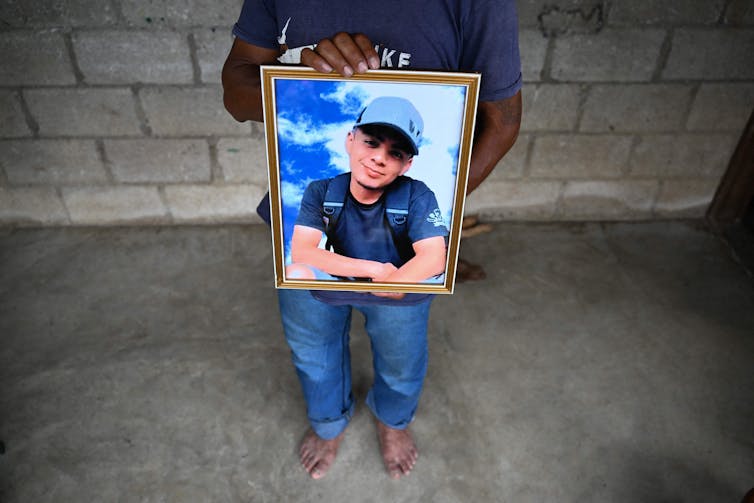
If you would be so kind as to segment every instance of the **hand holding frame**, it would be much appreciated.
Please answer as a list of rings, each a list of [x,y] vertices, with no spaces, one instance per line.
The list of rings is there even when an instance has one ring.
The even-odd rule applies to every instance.
[[[363,33],[351,34],[341,31],[332,37],[321,40],[313,50],[308,48],[304,49],[301,54],[301,63],[323,73],[330,73],[335,70],[345,77],[350,77],[355,73],[364,73],[369,69],[379,69],[380,61],[372,43]]]

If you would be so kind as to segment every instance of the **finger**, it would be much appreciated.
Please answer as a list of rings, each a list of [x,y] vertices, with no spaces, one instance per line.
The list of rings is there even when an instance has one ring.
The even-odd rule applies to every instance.
[[[353,40],[359,48],[366,59],[370,69],[379,69],[380,65],[380,60],[378,54],[375,49],[374,45],[368,37],[361,33],[353,34]]]
[[[369,60],[370,55],[373,61],[376,57],[376,53],[369,40],[365,35],[361,34],[352,35],[344,32],[340,32],[334,36],[332,40],[335,46],[347,61],[350,67],[358,73],[365,73],[369,68],[370,64],[374,62]]]
[[[404,293],[392,292],[372,292],[373,295],[380,297],[389,298],[393,299],[398,300],[402,299],[405,295]]]
[[[352,39],[348,33],[339,33],[331,39],[325,39],[319,42],[314,51],[329,64],[336,71],[345,77],[349,77],[353,75],[355,70],[362,71],[366,70],[366,60],[361,51]]]
[[[308,66],[322,73],[330,73],[333,71],[333,67],[323,58],[318,54],[309,48],[304,48],[301,53],[301,63],[306,66]]]

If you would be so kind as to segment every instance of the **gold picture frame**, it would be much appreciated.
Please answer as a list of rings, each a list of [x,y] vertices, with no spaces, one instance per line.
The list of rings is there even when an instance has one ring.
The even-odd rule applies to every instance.
[[[270,195],[270,211],[275,282],[277,288],[382,292],[453,294],[462,222],[475,122],[480,76],[473,73],[373,70],[347,78],[334,74],[323,74],[306,67],[263,66],[261,70],[262,90]],[[447,230],[445,268],[442,273],[418,282],[393,282],[364,278],[338,277],[325,273],[303,278],[291,273],[291,239],[302,195],[309,183],[349,171],[349,162],[344,143],[353,128],[360,110],[376,99],[387,96],[409,101],[423,118],[423,135],[414,148],[419,150],[406,174],[426,184],[435,195],[439,213],[426,219],[431,223],[442,222]],[[323,233],[320,249],[327,240]]]

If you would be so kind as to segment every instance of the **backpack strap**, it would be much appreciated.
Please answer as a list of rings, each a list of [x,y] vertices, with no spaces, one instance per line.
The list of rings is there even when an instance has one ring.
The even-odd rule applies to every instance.
[[[330,232],[334,230],[342,210],[349,191],[350,181],[350,171],[329,179],[323,203],[322,213],[322,217],[325,228],[325,233],[327,237],[326,250],[331,248],[331,242]]]
[[[409,205],[411,193],[411,180],[404,176],[399,176],[390,186],[385,195],[385,215],[394,243],[399,255],[404,263],[411,259],[415,254],[408,238],[408,227]],[[346,199],[350,189],[350,173],[344,173],[329,180],[324,198],[322,210],[322,217],[327,238],[325,248],[331,250],[331,234],[335,229]]]
[[[394,244],[400,256],[404,263],[409,260],[415,255],[412,245],[409,241],[408,236],[408,225],[409,207],[411,192],[411,180],[404,176],[399,176],[391,185],[386,193],[385,200],[385,216],[391,231]]]

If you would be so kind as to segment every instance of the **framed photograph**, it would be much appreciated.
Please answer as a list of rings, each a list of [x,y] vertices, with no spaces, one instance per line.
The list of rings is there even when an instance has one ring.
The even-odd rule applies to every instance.
[[[261,72],[269,176],[271,225],[276,287],[300,289],[449,294],[453,292],[478,95],[480,75],[465,73],[375,70],[348,78],[300,67],[263,66]]]

